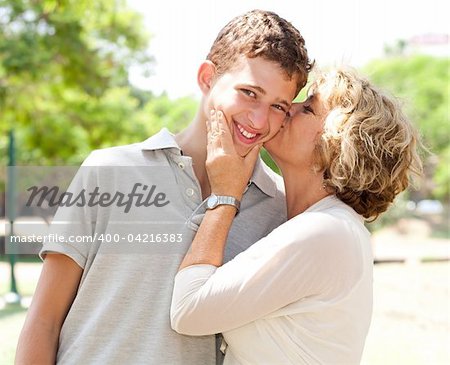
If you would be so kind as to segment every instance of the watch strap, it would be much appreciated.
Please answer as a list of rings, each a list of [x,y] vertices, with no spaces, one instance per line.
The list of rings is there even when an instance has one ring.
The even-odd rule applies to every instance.
[[[218,196],[217,195],[218,201],[217,205],[231,205],[235,207],[236,207],[238,213],[240,209],[240,201],[237,199],[233,197],[229,196]]]
[[[211,194],[211,195],[207,200],[206,208],[209,209],[215,209],[217,206],[222,205],[230,205],[235,207],[236,209],[236,215],[237,215],[240,209],[240,201],[237,199],[231,196],[227,196]],[[209,204],[212,200],[213,204]]]

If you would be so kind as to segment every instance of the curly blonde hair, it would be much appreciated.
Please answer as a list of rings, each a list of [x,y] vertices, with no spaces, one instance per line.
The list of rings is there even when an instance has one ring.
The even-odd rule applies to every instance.
[[[397,101],[374,87],[365,79],[358,76],[354,70],[341,68],[336,70],[320,75],[311,87],[311,91],[320,95],[329,111],[324,123],[324,130],[316,149],[316,160],[315,169],[324,172],[324,182],[326,187],[333,190],[337,197],[367,219],[374,220],[387,209],[397,195],[408,187],[414,175],[420,176],[422,172],[422,164],[416,149],[420,144],[417,131],[403,113]]]

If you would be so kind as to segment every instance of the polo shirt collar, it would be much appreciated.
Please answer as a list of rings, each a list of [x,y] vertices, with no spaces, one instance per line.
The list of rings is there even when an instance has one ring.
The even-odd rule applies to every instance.
[[[262,192],[271,197],[275,197],[277,190],[276,182],[272,179],[275,174],[260,158],[258,158],[251,180]],[[157,133],[141,143],[142,150],[155,150],[175,148],[181,153],[181,149],[175,140],[174,136],[167,128],[163,128]]]
[[[159,132],[149,138],[141,143],[142,150],[152,150],[167,149],[174,148],[181,151],[181,149],[176,142],[173,134],[169,132],[168,128],[162,128]]]
[[[277,193],[278,188],[274,178],[277,174],[271,170],[263,161],[260,156],[257,161],[251,178],[251,182],[255,184],[259,189],[267,195],[271,197],[275,197]]]

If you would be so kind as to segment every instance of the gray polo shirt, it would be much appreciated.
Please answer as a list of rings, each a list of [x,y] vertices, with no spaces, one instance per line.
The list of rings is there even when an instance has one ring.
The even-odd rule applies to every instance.
[[[45,243],[41,253],[57,252],[66,254],[84,269],[77,295],[61,329],[57,361],[62,364],[215,364],[215,336],[190,337],[177,334],[171,329],[169,315],[174,277],[181,261],[190,245],[204,213],[200,186],[194,173],[191,157],[184,156],[169,130],[163,130],[141,143],[93,151],[83,164],[70,189],[74,192],[95,187],[112,195],[119,192],[124,195],[137,186],[136,192],[142,195],[141,203],[146,199],[147,204],[136,207],[137,195],[134,196],[133,206],[126,212],[125,202],[117,200],[114,205],[100,204],[89,206],[60,208],[55,217],[52,231],[66,237],[89,236],[94,240],[87,242]],[[225,262],[230,260],[286,220],[286,210],[282,179],[274,173],[260,160],[257,164],[249,186],[241,202],[241,211],[234,221],[229,236],[225,254]]]

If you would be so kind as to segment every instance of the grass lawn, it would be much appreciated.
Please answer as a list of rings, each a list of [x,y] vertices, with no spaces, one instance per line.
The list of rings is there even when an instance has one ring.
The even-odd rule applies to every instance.
[[[14,363],[14,356],[18,338],[25,319],[26,309],[16,305],[10,305],[0,310],[0,365],[9,365]]]
[[[26,316],[26,308],[16,305],[8,305],[3,302],[4,295],[10,291],[10,268],[4,256],[0,262],[0,365],[9,365],[14,363],[14,356],[18,338]],[[35,289],[42,265],[39,260],[27,260],[27,262],[20,262],[16,264],[15,271],[18,290],[22,297],[24,305],[29,305],[30,299]]]

